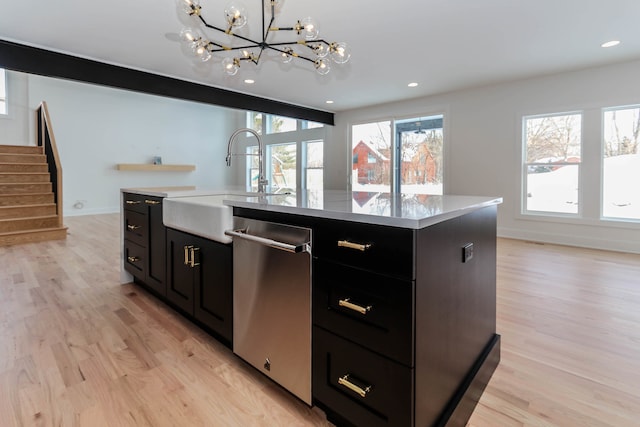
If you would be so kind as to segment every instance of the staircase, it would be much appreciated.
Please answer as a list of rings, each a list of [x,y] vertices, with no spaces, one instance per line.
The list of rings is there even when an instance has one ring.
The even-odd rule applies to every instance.
[[[62,225],[62,218],[58,216],[56,204],[46,156],[42,146],[14,146],[0,145],[0,246],[37,242],[48,240],[66,239],[67,228]]]

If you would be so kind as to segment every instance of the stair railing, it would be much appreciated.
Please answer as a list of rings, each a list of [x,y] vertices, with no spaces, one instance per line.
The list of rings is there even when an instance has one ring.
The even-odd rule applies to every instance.
[[[62,168],[60,162],[54,135],[46,102],[42,101],[36,111],[37,133],[37,146],[44,146],[44,152],[46,156],[48,165],[51,182],[53,187],[54,199],[59,227],[63,227],[62,178]]]

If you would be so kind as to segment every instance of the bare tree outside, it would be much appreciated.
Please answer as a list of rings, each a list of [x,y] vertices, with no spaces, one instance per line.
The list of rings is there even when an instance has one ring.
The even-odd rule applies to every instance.
[[[603,172],[602,215],[608,218],[614,218],[640,220],[640,192],[637,187],[640,177],[640,149],[639,145],[640,133],[640,107],[633,108],[621,108],[606,110],[603,115]]]
[[[579,176],[581,156],[581,132],[582,114],[567,114],[524,118],[526,159],[525,163],[526,171],[526,195],[524,206],[527,211],[549,212],[565,214],[577,214],[579,205]]]
[[[604,137],[604,156],[609,157],[639,153],[638,152],[640,133],[640,108],[632,108],[634,109],[611,110],[605,112],[604,117],[605,128]]]
[[[581,133],[581,114],[549,116],[534,118],[530,118],[526,120],[526,147],[527,151],[526,155],[527,163],[536,163],[540,162],[544,163],[569,161],[569,158],[580,159]]]

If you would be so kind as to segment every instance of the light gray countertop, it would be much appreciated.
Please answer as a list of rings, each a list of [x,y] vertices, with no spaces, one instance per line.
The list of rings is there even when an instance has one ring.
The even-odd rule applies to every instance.
[[[148,187],[122,188],[121,192],[160,197],[187,197],[211,195],[233,194],[247,194],[243,187],[229,187],[224,189],[216,188],[207,188],[192,186],[168,186],[166,187]]]
[[[373,224],[415,229],[420,229],[470,212],[485,207],[502,203],[502,197],[493,197],[449,195],[397,194],[370,192],[353,192],[329,190],[321,191],[309,190],[291,194],[261,196],[256,193],[247,193],[244,188],[232,187],[221,189],[211,189],[192,187],[154,187],[150,188],[125,188],[121,191],[152,196],[178,198],[211,195],[233,195],[228,199],[223,200],[224,205],[274,212]]]
[[[425,195],[335,191],[304,191],[296,194],[263,196],[239,197],[223,201],[224,205],[274,212],[365,223],[415,229],[420,229],[470,212],[481,208],[502,203],[502,197],[463,196],[453,195]]]

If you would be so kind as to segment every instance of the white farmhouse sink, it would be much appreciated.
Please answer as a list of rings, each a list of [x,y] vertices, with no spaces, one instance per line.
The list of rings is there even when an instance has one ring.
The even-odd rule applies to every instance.
[[[237,199],[244,200],[248,197],[257,197],[256,193],[244,193],[240,194],[222,194],[199,196],[165,198],[163,202],[163,222],[166,226],[223,243],[230,243],[232,239],[224,235],[224,231],[233,228],[233,220],[232,207],[223,204],[223,200]]]

